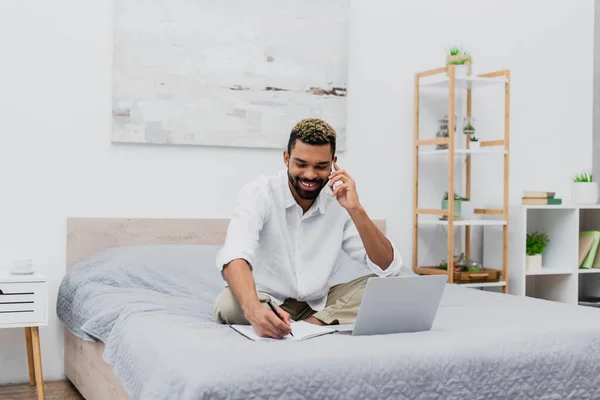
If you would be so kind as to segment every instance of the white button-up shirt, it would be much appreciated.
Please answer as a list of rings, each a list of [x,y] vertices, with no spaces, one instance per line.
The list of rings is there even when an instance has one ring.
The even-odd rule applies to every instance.
[[[325,306],[329,289],[328,281],[335,270],[336,259],[341,249],[351,258],[363,263],[378,276],[388,276],[398,273],[402,266],[402,260],[393,243],[394,257],[391,265],[384,271],[369,259],[359,234],[349,214],[331,195],[332,191],[328,186],[324,187],[312,206],[305,214],[294,198],[288,183],[287,171],[283,170],[276,176],[261,176],[248,184],[242,189],[230,222],[224,246],[218,253],[216,263],[220,270],[233,259],[244,258],[251,266],[257,290],[271,297],[276,304],[281,304],[288,298],[304,301],[314,310],[321,311]]]

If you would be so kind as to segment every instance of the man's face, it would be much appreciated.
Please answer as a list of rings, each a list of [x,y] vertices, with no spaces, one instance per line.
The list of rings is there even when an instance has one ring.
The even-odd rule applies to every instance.
[[[284,151],[284,160],[288,168],[288,177],[291,184],[295,191],[301,199],[310,200],[314,200],[319,194],[328,181],[328,177],[331,173],[332,165],[333,162],[331,152],[331,148],[329,144],[323,145],[311,145],[297,140],[290,154]]]

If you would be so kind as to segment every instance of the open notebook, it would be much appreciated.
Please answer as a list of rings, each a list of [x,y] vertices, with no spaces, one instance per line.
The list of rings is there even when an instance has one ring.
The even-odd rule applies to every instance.
[[[293,340],[300,341],[336,332],[337,330],[327,326],[321,326],[301,321],[296,322],[292,322],[291,325],[292,332],[294,336],[288,335],[281,339],[265,338],[258,335],[251,325],[231,325],[232,328],[244,336],[252,340],[257,341],[282,340]]]

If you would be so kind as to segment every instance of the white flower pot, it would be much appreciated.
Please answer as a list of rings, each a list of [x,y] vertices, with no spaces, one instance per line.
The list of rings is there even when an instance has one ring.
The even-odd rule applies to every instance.
[[[474,150],[479,149],[480,149],[480,142],[478,141],[470,141],[469,146],[469,148]]]
[[[542,268],[542,257],[541,253],[536,255],[527,255],[526,258],[526,268],[527,272],[540,272]]]
[[[468,74],[468,70],[469,68],[468,64],[464,64],[460,65],[455,65],[455,77],[466,77]]]
[[[598,186],[597,182],[572,182],[571,199],[572,204],[596,204],[598,200]]]

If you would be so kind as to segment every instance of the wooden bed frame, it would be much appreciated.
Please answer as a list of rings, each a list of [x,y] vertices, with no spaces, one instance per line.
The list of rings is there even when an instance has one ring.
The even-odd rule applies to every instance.
[[[196,244],[215,245],[222,244],[225,240],[229,219],[148,219],[68,218],[67,223],[67,270],[78,261],[108,248],[120,246],[146,244]],[[65,328],[64,346],[65,372],[67,377],[87,400],[132,400],[121,382],[115,375],[112,366],[103,361],[104,343],[84,341]],[[374,220],[376,224],[382,232],[386,231],[385,220]]]

